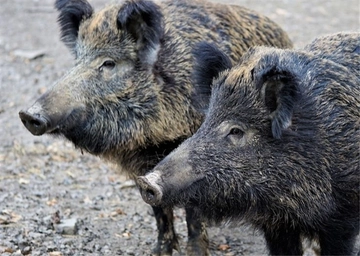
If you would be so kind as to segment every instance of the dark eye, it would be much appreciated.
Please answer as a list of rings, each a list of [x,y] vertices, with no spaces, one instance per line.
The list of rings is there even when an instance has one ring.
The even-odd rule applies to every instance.
[[[114,68],[116,64],[115,63],[115,62],[111,60],[107,60],[100,66],[99,70],[101,71],[105,68],[110,70]]]
[[[242,137],[244,134],[244,133],[240,128],[234,127],[233,129],[232,127],[229,133],[229,135],[233,135]]]

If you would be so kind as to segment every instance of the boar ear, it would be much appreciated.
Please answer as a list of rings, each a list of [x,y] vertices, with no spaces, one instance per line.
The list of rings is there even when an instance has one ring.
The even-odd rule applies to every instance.
[[[264,101],[266,106],[271,112],[270,116],[272,123],[272,131],[273,137],[277,139],[281,138],[283,130],[290,127],[293,113],[294,107],[299,98],[300,93],[299,92],[298,80],[294,74],[287,70],[279,70],[275,67],[276,68],[270,68],[260,73],[257,80],[257,86],[260,90],[261,96]]]
[[[65,44],[68,47],[74,52],[80,24],[82,20],[90,17],[93,13],[93,9],[91,5],[85,0],[56,0],[55,5],[56,9],[60,12],[59,14],[58,21],[60,26],[61,32],[61,39]]]
[[[159,49],[160,41],[162,39],[164,31],[163,22],[163,17],[159,7],[151,1],[139,0],[132,0],[124,3],[117,15],[117,25],[119,29],[124,30],[131,35],[131,37],[137,42],[138,52],[140,61],[144,64],[152,65],[157,60],[157,53]]]
[[[194,64],[192,76],[192,81],[194,85],[195,90],[194,90],[192,99],[195,106],[200,110],[204,111],[204,109],[207,109],[207,105],[211,94],[211,86],[214,78],[217,78],[219,74],[223,71],[232,67],[232,64],[230,58],[213,44],[205,42],[201,42],[196,44],[192,51],[194,58]]]

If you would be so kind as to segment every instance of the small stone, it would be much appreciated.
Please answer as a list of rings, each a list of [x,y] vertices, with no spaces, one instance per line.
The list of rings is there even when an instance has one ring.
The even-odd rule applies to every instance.
[[[230,249],[230,246],[226,244],[221,244],[218,246],[218,250],[222,251],[226,251],[226,250]]]
[[[76,218],[72,218],[70,219],[64,219],[58,224],[54,224],[55,229],[57,233],[65,235],[74,235],[76,234],[78,229],[77,226],[77,220]]]
[[[12,256],[23,256],[23,255],[20,250],[19,250],[14,253],[10,255]],[[3,253],[2,256],[4,256]],[[7,254],[4,255],[7,256]]]
[[[50,252],[49,255],[50,256],[62,256],[62,253],[58,251],[52,251],[54,252]]]
[[[126,251],[127,255],[135,255],[135,254],[132,248],[128,248]]]
[[[31,247],[29,246],[24,247],[21,251],[21,254],[26,255],[30,254],[31,252]]]
[[[43,50],[19,50],[21,49],[13,51],[13,53],[15,56],[24,58],[29,60],[33,60],[37,58],[41,57],[45,55],[45,51]]]
[[[121,188],[119,189],[124,189],[134,187],[136,186],[135,182],[132,180],[128,180],[124,182],[119,186]]]

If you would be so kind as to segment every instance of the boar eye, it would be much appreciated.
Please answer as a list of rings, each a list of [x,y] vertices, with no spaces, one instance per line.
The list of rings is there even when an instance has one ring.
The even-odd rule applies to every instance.
[[[110,70],[114,68],[116,64],[115,63],[115,62],[111,60],[108,60],[104,61],[104,63],[100,66],[99,70],[101,71],[105,68]]]
[[[241,129],[237,127],[233,127],[229,132],[229,135],[232,135],[241,137],[245,134],[244,133]]]

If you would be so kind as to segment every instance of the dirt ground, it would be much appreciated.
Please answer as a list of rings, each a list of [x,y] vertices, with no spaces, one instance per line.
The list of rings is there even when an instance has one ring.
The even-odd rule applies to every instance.
[[[115,167],[95,157],[75,150],[72,144],[62,140],[46,136],[34,137],[25,128],[18,117],[19,110],[26,108],[70,68],[73,63],[70,53],[60,41],[58,27],[56,22],[57,14],[53,7],[53,0],[2,0],[0,11],[0,177],[0,255],[9,255],[149,255],[157,234],[155,221],[151,213],[151,208],[143,202],[134,184],[117,171]],[[267,15],[278,23],[288,32],[296,47],[303,46],[317,36],[342,31],[359,31],[359,0],[236,0],[227,2],[246,6]],[[212,255],[261,255],[266,254],[263,237],[259,233],[248,227],[232,225],[209,228]],[[186,226],[183,209],[177,209],[176,214],[176,226],[180,239],[182,251],[185,252],[186,236]],[[110,0],[92,0],[96,9],[107,4]],[[357,249],[354,255],[360,255]]]

